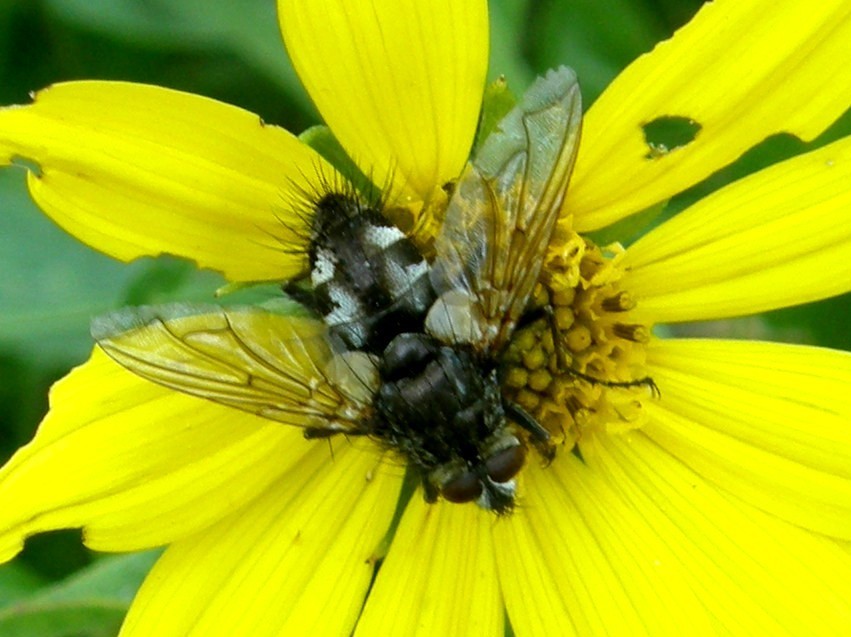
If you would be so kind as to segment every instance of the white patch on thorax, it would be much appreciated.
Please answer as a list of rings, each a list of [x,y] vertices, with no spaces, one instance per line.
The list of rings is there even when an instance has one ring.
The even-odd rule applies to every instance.
[[[331,312],[324,317],[326,324],[330,326],[339,325],[352,322],[356,318],[360,318],[362,313],[360,304],[356,296],[342,286],[330,282],[327,287],[328,295],[335,307]]]
[[[364,232],[364,238],[368,244],[384,250],[406,236],[397,228],[392,226],[381,226],[369,225]]]
[[[311,274],[311,284],[315,287],[332,280],[334,276],[337,260],[336,255],[331,251],[320,247],[316,252],[315,260]]]
[[[428,264],[424,261],[420,261],[403,267],[398,263],[391,260],[387,260],[386,265],[389,285],[390,289],[388,291],[390,295],[396,298],[400,297],[410,290],[419,279],[427,274],[428,270]]]

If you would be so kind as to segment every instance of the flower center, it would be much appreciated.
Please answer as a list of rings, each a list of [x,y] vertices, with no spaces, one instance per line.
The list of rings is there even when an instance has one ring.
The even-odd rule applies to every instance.
[[[602,248],[571,230],[559,228],[549,250],[535,298],[540,317],[517,330],[504,356],[503,390],[507,399],[521,406],[549,431],[554,440],[572,448],[582,436],[623,431],[641,427],[645,419],[642,401],[650,397],[656,389],[645,373],[646,345],[650,337],[650,327],[631,320],[630,313],[636,302],[620,285],[623,272],[620,264],[624,250],[618,243]]]

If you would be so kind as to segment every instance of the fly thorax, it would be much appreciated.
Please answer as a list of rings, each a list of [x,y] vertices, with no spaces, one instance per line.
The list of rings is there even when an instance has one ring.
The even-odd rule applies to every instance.
[[[525,451],[506,420],[496,373],[483,368],[470,351],[443,345],[430,336],[421,333],[400,335],[392,341],[384,353],[380,367],[381,385],[376,395],[375,408],[379,423],[375,429],[376,435],[405,456],[435,491],[456,502],[477,500],[482,494],[499,504],[498,509],[506,509],[512,504],[513,486],[507,484],[523,464]]]
[[[395,338],[385,350],[380,366],[381,386],[378,393],[377,412],[384,415],[391,428],[417,438],[421,432],[424,438],[433,433],[439,434],[434,444],[428,444],[429,450],[438,462],[447,460],[442,448],[448,446],[455,427],[476,421],[473,412],[482,398],[482,379],[463,353],[442,345],[430,336],[420,333],[405,333]]]

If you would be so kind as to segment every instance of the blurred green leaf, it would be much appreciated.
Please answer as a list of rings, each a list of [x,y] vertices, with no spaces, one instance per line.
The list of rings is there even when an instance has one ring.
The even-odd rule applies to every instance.
[[[168,0],[47,0],[58,16],[81,27],[109,35],[167,49],[195,49],[224,50],[234,53],[265,75],[269,80],[284,88],[295,104],[303,111],[312,111],[312,105],[286,55],[278,26],[274,0],[185,0],[179,3]]]
[[[663,201],[644,210],[622,219],[614,224],[589,233],[588,237],[599,246],[605,246],[617,242],[624,246],[628,246],[639,237],[647,232],[663,214],[669,202]]]
[[[521,27],[526,23],[531,7],[537,3],[533,0],[490,0],[489,5],[490,35],[489,68],[491,81],[504,75],[518,94],[522,94],[525,89],[535,79],[535,74],[524,54],[525,43],[524,38],[525,33]]]
[[[623,67],[638,56],[652,49],[656,43],[669,37],[677,27],[685,23],[701,4],[702,0],[682,0],[676,4],[678,9],[673,16],[652,0],[573,0],[569,1],[535,0],[525,21],[527,47],[525,51],[537,73],[562,64],[570,66],[578,73],[586,110]]]
[[[76,24],[88,30],[108,34],[117,39],[134,40],[160,47],[174,49],[178,48],[219,47],[223,45],[221,34],[229,29],[228,25],[215,22],[221,18],[224,3],[208,2],[162,2],[155,0],[46,0],[46,4],[59,19]],[[209,9],[210,20],[190,21],[186,16],[205,7]],[[243,0],[239,3],[230,3],[234,8],[262,3]]]
[[[119,264],[86,248],[52,224],[32,203],[22,185],[23,171],[4,170],[0,174],[0,250],[4,263],[4,275],[0,280],[0,348],[24,354],[46,365],[57,360],[78,360],[83,358],[91,346],[87,326],[90,316],[105,311],[120,298],[126,285],[141,270],[138,264],[127,266]]]
[[[315,150],[333,166],[369,201],[380,201],[382,194],[378,186],[372,183],[371,175],[365,175],[355,163],[347,154],[328,126],[322,125],[316,125],[305,130],[298,136],[301,141]],[[320,179],[327,178],[320,174]]]
[[[803,332],[810,337],[805,341],[798,338],[789,339],[795,342],[809,342],[823,346],[851,351],[851,332],[848,328],[851,314],[851,293],[809,304],[787,308],[768,313],[764,317],[766,322],[773,330],[795,335]]]
[[[21,637],[110,637],[116,634],[136,591],[158,556],[158,551],[130,555],[102,558],[92,565],[60,582],[0,607],[0,635]]]
[[[481,113],[471,155],[475,156],[480,146],[490,135],[497,126],[516,104],[516,98],[509,85],[507,78],[499,77],[485,88]]]
[[[21,563],[16,561],[0,567],[0,611],[18,600],[34,594],[39,588],[45,584],[45,580]]]

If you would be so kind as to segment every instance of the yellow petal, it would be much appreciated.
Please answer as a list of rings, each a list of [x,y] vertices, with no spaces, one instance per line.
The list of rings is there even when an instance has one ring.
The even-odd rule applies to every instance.
[[[86,545],[99,550],[133,550],[161,545],[198,531],[255,497],[305,454],[313,451],[330,461],[326,444],[304,442],[301,430],[169,390],[132,375],[96,349],[90,360],[54,386],[50,396],[51,409],[31,443],[17,452],[0,473],[0,561],[8,560],[21,549],[25,536],[50,529],[84,527]]]
[[[846,138],[821,149],[780,163],[725,187],[646,235],[628,249],[623,265],[628,271],[622,283],[638,300],[638,312],[652,322],[674,322],[735,316],[812,301],[851,290],[851,138]]]
[[[491,539],[491,528],[500,523],[493,515],[472,505],[461,505],[443,502],[427,505],[416,492],[405,512],[385,560],[381,567],[357,627],[356,636],[389,635],[502,635],[504,631],[502,606],[493,555],[495,548]]]
[[[350,635],[374,573],[374,552],[388,528],[395,507],[401,482],[393,467],[379,466],[376,454],[364,453],[346,443],[336,446],[333,461],[328,454],[310,454],[241,512],[226,518],[201,533],[171,545],[149,575],[130,610],[120,637],[215,637],[293,635]]]
[[[692,21],[675,36],[629,66],[597,100],[585,118],[583,137],[566,205],[575,214],[578,231],[594,230],[664,200],[698,182],[739,157],[745,151],[771,134],[786,131],[809,141],[828,126],[851,105],[851,65],[847,64],[851,39],[851,5],[845,0],[828,0],[809,4],[796,0],[721,0],[705,4]],[[702,127],[694,141],[669,153],[650,153],[641,126],[666,116],[692,119]]]
[[[140,256],[167,253],[193,259],[201,266],[219,270],[232,280],[279,280],[291,276],[304,266],[298,248],[304,244],[304,216],[291,213],[303,197],[307,179],[319,174],[333,182],[335,172],[320,156],[283,129],[263,123],[256,115],[209,99],[152,86],[110,82],[77,82],[55,85],[36,94],[34,105],[0,109],[0,166],[19,158],[38,165],[29,174],[29,189],[36,203],[63,228],[94,248],[126,262]]]
[[[688,635],[714,635],[697,591],[682,585],[684,564],[661,560],[668,555],[667,538],[655,531],[645,518],[649,512],[639,509],[600,474],[566,453],[545,469],[531,464],[524,470],[520,493],[524,494],[515,515],[494,527],[499,573],[511,625],[517,635],[645,635],[684,634],[683,628],[688,626]]]
[[[595,540],[618,566],[619,580],[627,590],[651,635],[705,633],[700,623],[711,622],[712,634],[751,635],[818,635],[827,637],[846,633],[851,617],[851,556],[830,539],[801,529],[769,515],[716,488],[640,433],[625,437],[610,437],[587,443],[582,449],[599,492],[575,489],[585,521],[593,528]],[[645,582],[649,582],[662,595],[687,589],[697,596],[703,612],[693,607],[679,615],[676,601],[667,607],[678,614],[675,626],[658,630],[656,624],[665,613],[643,599],[652,595]],[[620,563],[618,549],[626,548],[633,559]],[[602,499],[607,490],[617,497]],[[574,577],[594,578],[586,572]],[[613,631],[609,634],[633,634]]]
[[[395,184],[397,194],[427,200],[434,190],[459,175],[468,156],[476,128],[488,61],[488,26],[487,5],[484,0],[457,2],[450,0],[376,0],[369,2],[348,2],[344,0],[278,1],[281,29],[292,63],[321,114],[350,156],[378,184]]]
[[[644,430],[649,437],[702,476],[750,504],[807,529],[847,540],[851,539],[851,404],[848,389],[851,385],[851,353],[809,347],[738,341],[665,340],[654,342],[647,355],[650,372],[661,391],[661,399],[648,405],[651,420]]]

